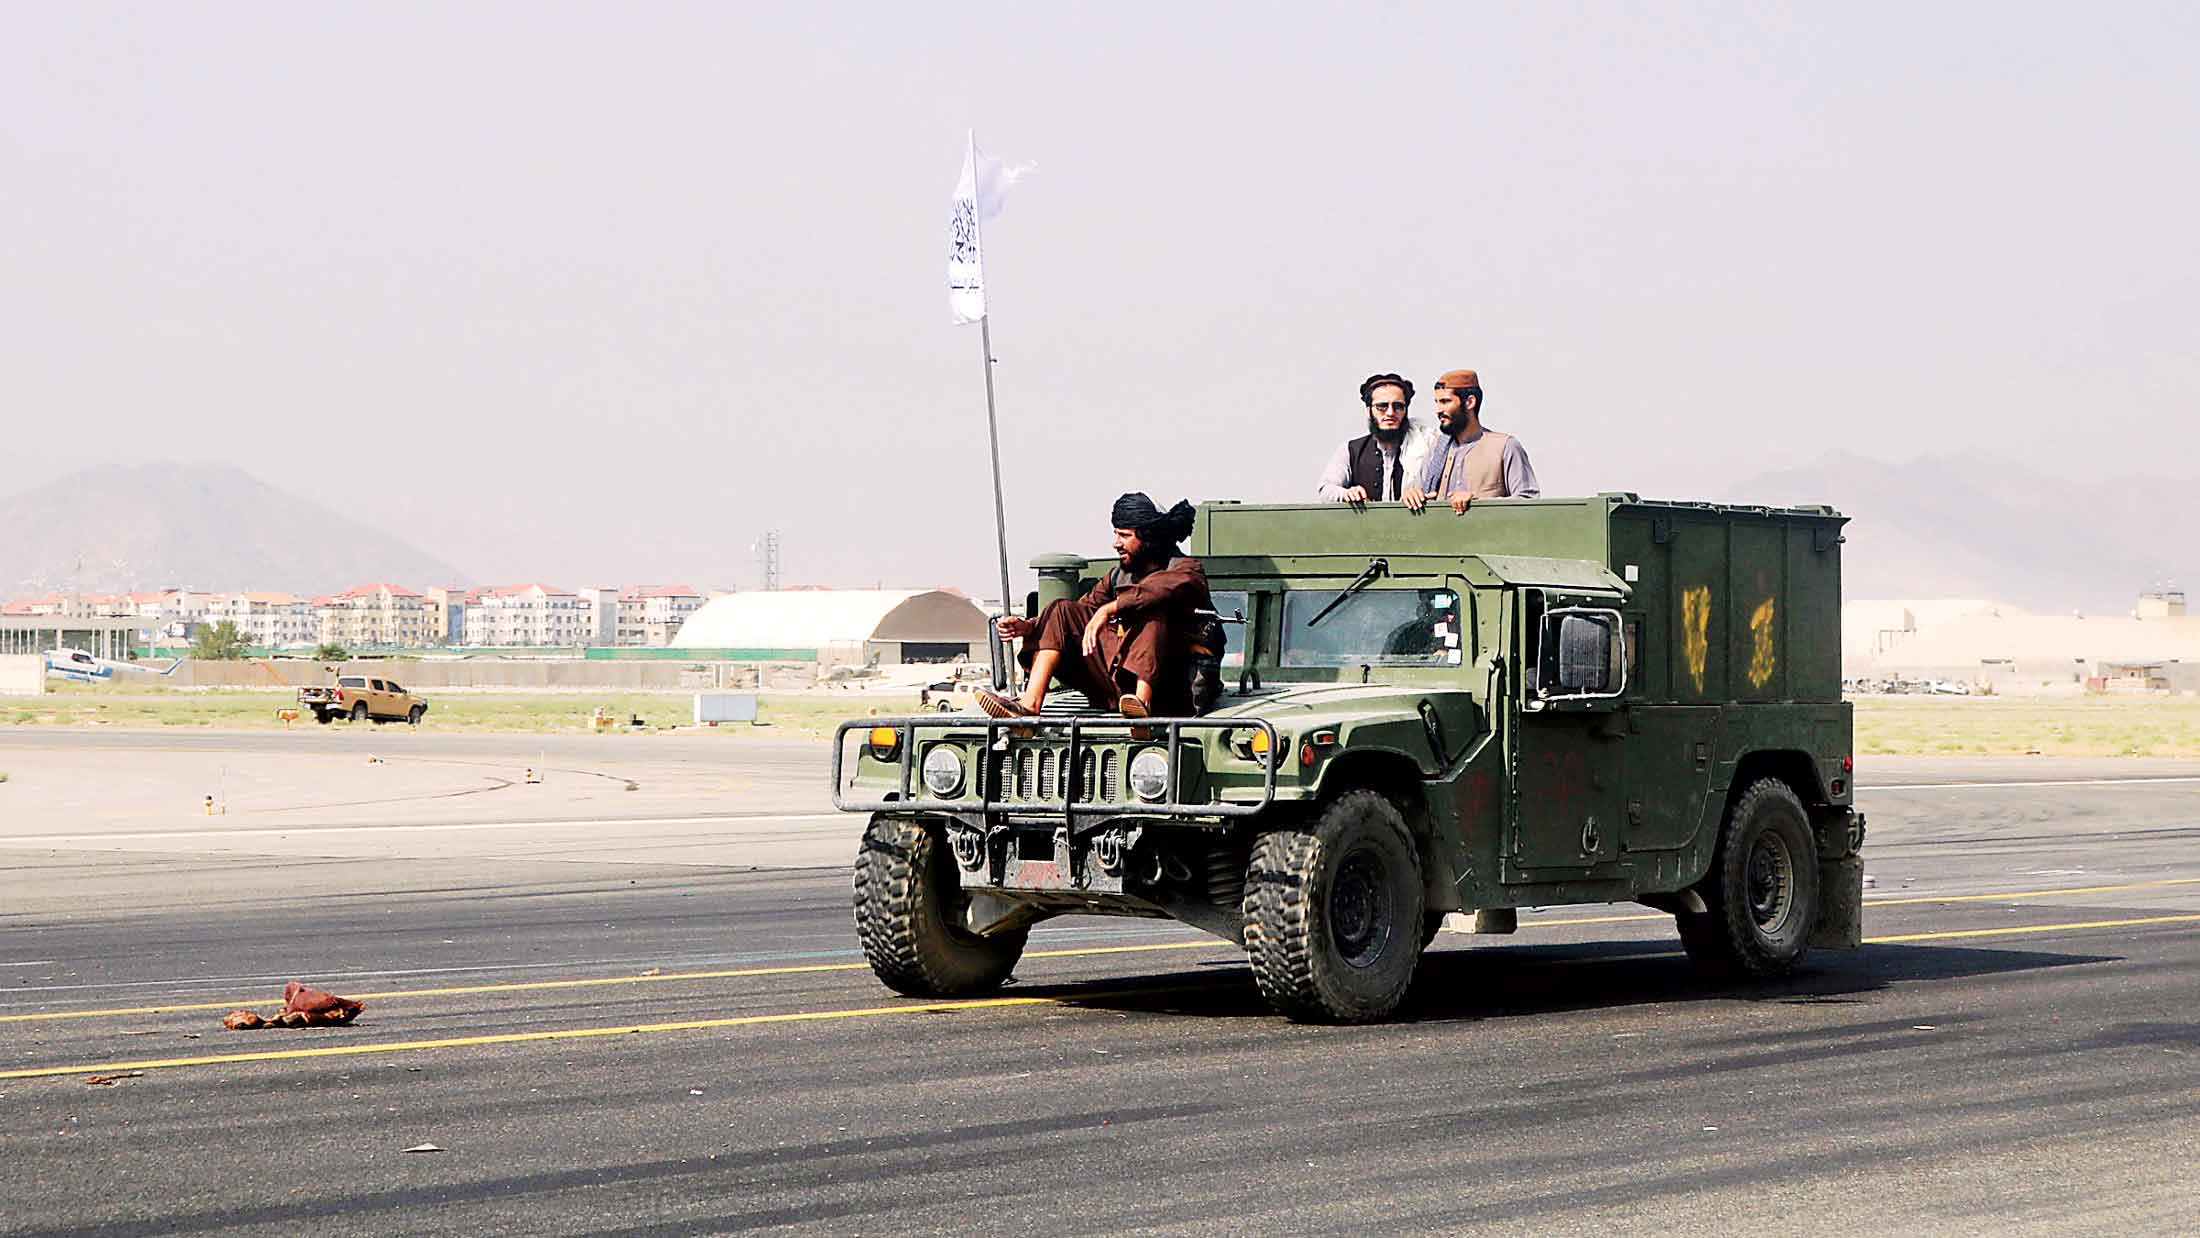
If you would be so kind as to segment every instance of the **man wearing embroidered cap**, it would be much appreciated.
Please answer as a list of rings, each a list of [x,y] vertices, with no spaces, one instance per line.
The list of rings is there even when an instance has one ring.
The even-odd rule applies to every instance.
[[[1541,491],[1525,450],[1514,437],[1483,427],[1480,417],[1484,398],[1476,372],[1469,368],[1446,372],[1437,381],[1433,399],[1438,416],[1439,437],[1426,458],[1418,484],[1408,486],[1403,498],[1407,508],[1418,511],[1429,501],[1448,502],[1455,512],[1463,514],[1474,498],[1536,497]]]
[[[1119,562],[1081,599],[1052,601],[1035,621],[1007,615],[996,622],[1000,635],[1011,640],[1031,635],[1018,656],[1029,677],[1022,699],[987,690],[977,693],[981,706],[994,718],[1038,715],[1053,678],[1084,693],[1094,704],[1133,716],[1187,716],[1192,709],[1186,660],[1197,611],[1212,608],[1202,563],[1179,553],[1179,544],[1191,533],[1196,509],[1181,501],[1164,513],[1142,492],[1119,497],[1110,515]]]

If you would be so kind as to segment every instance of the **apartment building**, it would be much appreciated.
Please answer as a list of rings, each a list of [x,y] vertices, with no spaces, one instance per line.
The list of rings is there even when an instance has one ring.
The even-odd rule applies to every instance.
[[[362,584],[339,594],[312,600],[318,614],[317,641],[350,649],[365,647],[418,647],[428,643],[428,605],[420,592],[390,583]]]
[[[470,596],[464,611],[465,642],[478,646],[577,646],[589,643],[594,618],[578,594],[549,585],[535,583],[479,590]]]
[[[208,597],[203,623],[228,621],[234,624],[250,644],[267,648],[288,648],[314,645],[320,637],[321,623],[320,608],[312,600],[281,592],[246,592]]]
[[[478,597],[480,592],[453,587],[434,587],[422,591],[427,610],[429,643],[437,645],[454,645],[467,643],[464,623],[466,606]]]
[[[622,646],[670,646],[682,623],[703,606],[708,599],[691,585],[629,586],[618,595],[618,615],[615,643]]]

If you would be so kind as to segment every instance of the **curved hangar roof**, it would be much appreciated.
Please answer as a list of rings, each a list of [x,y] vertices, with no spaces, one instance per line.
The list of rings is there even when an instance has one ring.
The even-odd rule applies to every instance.
[[[686,620],[671,643],[677,649],[804,649],[864,641],[985,642],[987,621],[983,612],[966,597],[942,591],[868,590],[795,590],[728,594],[710,601]]]

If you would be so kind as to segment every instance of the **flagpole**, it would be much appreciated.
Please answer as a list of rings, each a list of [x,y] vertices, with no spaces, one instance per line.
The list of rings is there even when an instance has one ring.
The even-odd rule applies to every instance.
[[[984,356],[984,370],[996,524],[1002,612],[1011,613],[1009,573],[1005,528],[1005,506],[1002,484],[993,370],[994,359],[990,349],[990,313],[980,316],[981,345]]]

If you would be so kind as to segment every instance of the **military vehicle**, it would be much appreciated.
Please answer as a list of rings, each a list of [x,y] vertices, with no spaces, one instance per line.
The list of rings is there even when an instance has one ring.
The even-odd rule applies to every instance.
[[[1472,913],[1477,931],[1511,932],[1520,908],[1635,901],[1673,914],[1691,959],[1727,977],[1773,977],[1797,967],[1809,949],[1860,945],[1863,818],[1852,809],[1851,711],[1840,695],[1840,549],[1845,518],[1828,507],[1774,508],[1649,501],[1618,492],[1586,498],[1480,501],[1470,508],[1208,504],[1184,552],[1201,557],[1230,639],[1224,697],[1205,717],[1137,720],[1056,703],[1039,719],[918,716],[850,721],[835,736],[835,805],[870,815],[854,876],[856,928],[870,966],[895,991],[933,997],[978,995],[1006,981],[1035,922],[1068,913],[1173,918],[1243,945],[1264,998],[1293,1019],[1340,1022],[1379,1020],[1397,1008],[1446,913]],[[1046,555],[1026,611],[1078,594],[1114,560]]]

